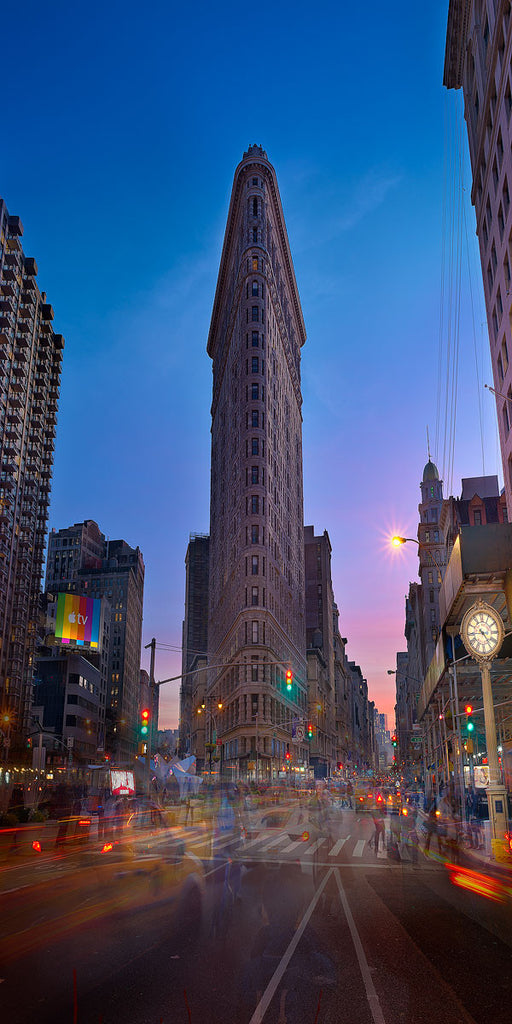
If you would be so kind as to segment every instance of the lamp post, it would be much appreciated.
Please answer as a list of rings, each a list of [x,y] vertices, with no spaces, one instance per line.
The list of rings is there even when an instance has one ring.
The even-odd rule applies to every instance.
[[[209,741],[205,745],[209,753],[209,776],[211,782],[212,768],[212,760],[213,750],[216,745],[213,741],[213,726],[215,721],[215,730],[216,728],[216,718],[213,710],[213,706],[216,702],[218,712],[222,710],[224,704],[218,698],[211,694],[208,694],[205,700],[197,710],[198,715],[204,713],[207,715]]]
[[[395,535],[391,539],[392,546],[399,547],[408,542],[415,543],[419,549],[430,545],[426,545],[415,538],[404,537]],[[430,551],[430,556],[440,575],[442,578],[442,569],[435,557],[432,551]]]
[[[10,740],[11,718],[12,717],[9,711],[4,711],[1,715],[1,723],[2,745],[4,753],[3,758],[7,763],[9,756]]]

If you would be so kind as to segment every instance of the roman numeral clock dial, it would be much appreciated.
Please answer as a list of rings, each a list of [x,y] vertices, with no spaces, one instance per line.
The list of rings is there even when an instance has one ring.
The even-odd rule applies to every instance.
[[[504,636],[504,629],[501,617],[492,606],[488,605],[484,602],[477,602],[464,615],[461,626],[461,636],[467,651],[478,659],[491,659],[496,655],[501,647]]]

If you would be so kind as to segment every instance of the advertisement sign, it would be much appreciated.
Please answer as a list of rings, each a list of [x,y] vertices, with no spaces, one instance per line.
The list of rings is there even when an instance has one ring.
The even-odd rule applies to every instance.
[[[110,769],[110,787],[113,796],[131,796],[135,795],[135,791],[134,772],[121,769]]]
[[[101,600],[64,593],[58,593],[55,632],[55,637],[64,644],[69,644],[73,646],[86,646],[93,649],[99,649],[100,636]]]

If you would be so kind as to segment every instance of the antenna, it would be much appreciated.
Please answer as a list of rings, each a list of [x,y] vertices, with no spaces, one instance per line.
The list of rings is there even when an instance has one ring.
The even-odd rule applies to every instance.
[[[429,438],[429,433],[428,424],[426,428],[427,440],[428,461],[431,461],[430,445]]]

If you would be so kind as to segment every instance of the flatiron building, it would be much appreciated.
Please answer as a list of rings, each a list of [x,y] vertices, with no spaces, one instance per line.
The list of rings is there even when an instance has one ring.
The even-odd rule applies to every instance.
[[[208,619],[208,658],[207,693],[216,716],[210,734],[216,740],[216,753],[224,776],[271,779],[284,769],[299,771],[307,761],[307,738],[301,740],[307,714],[301,392],[300,357],[306,334],[275,171],[261,147],[254,145],[248,148],[235,172],[207,347],[213,370]],[[291,689],[287,685],[286,670],[292,669]]]

